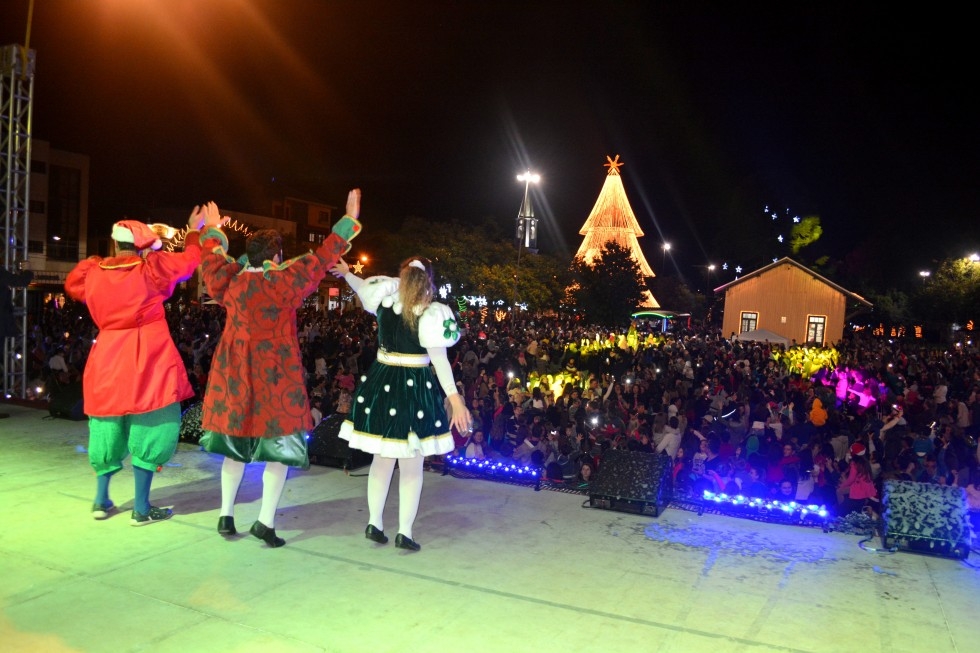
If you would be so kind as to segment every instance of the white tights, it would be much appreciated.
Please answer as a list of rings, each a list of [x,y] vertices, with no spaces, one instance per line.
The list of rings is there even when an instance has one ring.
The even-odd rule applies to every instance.
[[[383,531],[383,513],[396,460],[399,468],[399,533],[412,540],[412,528],[418,512],[423,482],[423,468],[424,458],[420,455],[410,458],[385,458],[375,454],[369,472],[367,493],[370,524]]]
[[[286,481],[288,470],[288,466],[281,463],[267,462],[263,473],[263,492],[258,521],[270,528],[274,528],[275,515]],[[225,457],[221,472],[221,481],[222,495],[220,516],[233,516],[236,498],[245,470],[245,463]]]

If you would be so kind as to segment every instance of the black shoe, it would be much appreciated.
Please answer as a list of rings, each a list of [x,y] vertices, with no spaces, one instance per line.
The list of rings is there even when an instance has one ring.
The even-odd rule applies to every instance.
[[[148,513],[142,514],[134,509],[131,514],[131,526],[142,526],[153,523],[170,519],[173,515],[173,511],[168,508],[159,508],[151,506]]]
[[[257,520],[251,527],[250,532],[252,535],[266,542],[269,547],[276,548],[281,547],[285,545],[285,540],[276,536],[275,529],[266,526]]]
[[[384,535],[383,531],[379,530],[374,525],[369,524],[365,531],[365,537],[379,544],[385,544],[389,541],[388,537]]]
[[[236,529],[233,516],[220,516],[218,522],[217,530],[219,534],[226,536],[230,536],[238,534]]]
[[[395,542],[395,547],[413,551],[421,551],[421,546],[410,538],[406,537],[400,533],[396,535]]]

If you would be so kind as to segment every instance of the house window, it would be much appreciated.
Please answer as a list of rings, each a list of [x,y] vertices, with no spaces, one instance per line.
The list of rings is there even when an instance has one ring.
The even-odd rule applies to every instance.
[[[332,224],[332,218],[331,211],[327,210],[319,210],[318,215],[318,224],[328,226]]]
[[[822,345],[824,342],[824,337],[826,322],[826,316],[808,316],[807,335],[806,339],[807,343]]]
[[[758,313],[754,312],[741,312],[741,320],[740,333],[756,330],[758,321]]]

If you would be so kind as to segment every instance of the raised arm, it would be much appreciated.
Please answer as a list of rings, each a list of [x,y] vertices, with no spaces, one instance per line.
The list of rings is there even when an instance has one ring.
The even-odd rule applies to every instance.
[[[335,277],[344,279],[350,286],[356,294],[363,284],[364,280],[350,272],[350,267],[347,262],[340,258],[330,271]]]
[[[341,258],[351,247],[350,243],[360,232],[362,228],[358,220],[360,208],[361,189],[352,189],[348,195],[345,215],[333,225],[332,232],[314,252],[322,267],[317,273],[324,274],[335,266]]]

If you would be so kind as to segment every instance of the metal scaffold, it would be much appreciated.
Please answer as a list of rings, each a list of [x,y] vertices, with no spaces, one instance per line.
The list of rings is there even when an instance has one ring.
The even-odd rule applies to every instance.
[[[0,187],[4,233],[2,270],[6,279],[24,272],[28,264],[28,250],[32,109],[35,55],[34,51],[20,45],[7,45],[0,50]],[[27,386],[28,341],[27,318],[27,288],[11,286],[9,290],[11,295],[11,307],[0,307],[1,311],[12,307],[14,336],[5,331],[3,339],[3,397],[26,398]]]

